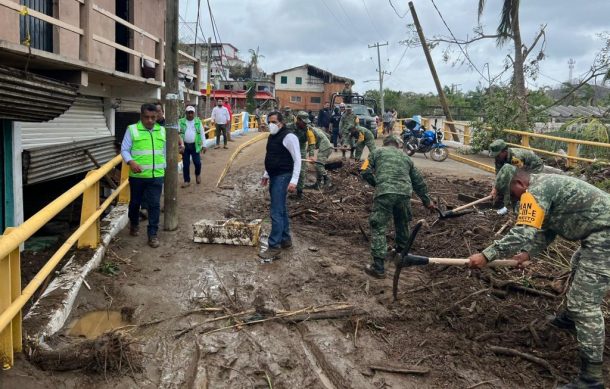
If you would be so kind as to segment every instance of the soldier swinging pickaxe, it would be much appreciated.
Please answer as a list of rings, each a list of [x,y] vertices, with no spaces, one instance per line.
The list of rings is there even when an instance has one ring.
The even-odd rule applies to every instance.
[[[398,284],[401,271],[403,267],[427,265],[432,264],[450,266],[463,266],[469,264],[469,258],[437,258],[415,255],[409,253],[412,245],[422,225],[427,224],[425,220],[421,218],[415,225],[410,235],[407,245],[401,254],[395,261],[396,267],[393,280],[393,294],[394,300],[397,300],[398,288]],[[488,267],[516,267],[520,264],[515,260],[496,260],[488,263]]]

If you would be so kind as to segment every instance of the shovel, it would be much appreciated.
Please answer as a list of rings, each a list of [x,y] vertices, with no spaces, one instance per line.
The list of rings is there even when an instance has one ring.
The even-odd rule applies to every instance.
[[[320,165],[324,165],[326,170],[335,170],[341,168],[343,165],[343,161],[339,160],[330,160],[325,163],[320,162],[309,159],[303,159],[303,161]]]
[[[459,212],[465,210],[473,206],[492,200],[494,198],[490,195],[474,201],[470,203],[460,206],[448,211],[443,211],[437,208],[439,215],[439,219],[444,219],[456,217],[473,212],[471,210],[464,212]]]

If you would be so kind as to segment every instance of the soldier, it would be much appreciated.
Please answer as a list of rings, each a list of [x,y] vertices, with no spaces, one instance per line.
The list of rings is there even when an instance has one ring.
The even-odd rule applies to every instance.
[[[520,199],[519,213],[516,224],[503,239],[496,241],[480,253],[474,254],[469,258],[471,267],[482,268],[490,261],[511,255],[520,263],[530,260],[549,245],[557,235],[572,241],[580,241],[581,245],[571,259],[574,277],[571,287],[567,294],[567,310],[559,314],[551,323],[562,328],[575,328],[579,345],[581,362],[580,373],[574,382],[561,388],[603,388],[602,360],[604,349],[604,320],[601,309],[603,299],[610,287],[610,194],[576,178],[561,175],[547,174],[543,175],[533,174],[525,170],[518,170],[510,183],[510,190],[513,200]]]
[[[383,147],[372,152],[362,166],[362,176],[368,183],[376,188],[373,205],[370,217],[372,264],[365,266],[365,273],[377,278],[385,278],[384,261],[387,252],[386,229],[388,224],[393,216],[396,234],[395,239],[397,253],[405,249],[408,242],[408,223],[410,219],[410,198],[414,190],[425,206],[430,209],[436,208],[428,193],[427,187],[421,174],[412,161],[400,148],[400,142],[396,136],[390,135],[383,140]]]
[[[286,126],[295,133],[299,141],[302,160],[306,158],[307,148],[308,144],[316,143],[315,137],[309,127],[310,122],[308,113],[304,111],[298,111],[296,119],[296,123]],[[300,200],[303,196],[303,189],[305,185],[307,166],[304,162],[301,166],[301,171],[297,187],[296,197]]]
[[[350,129],[352,125],[356,123],[357,117],[352,111],[351,105],[346,105],[346,110],[343,114],[340,121],[339,125],[341,136],[342,141],[341,145],[343,149],[342,151],[343,159],[345,161],[345,150],[349,148],[350,150],[350,158],[354,158],[354,152],[355,144],[354,140],[350,135]]]
[[[285,106],[283,111],[283,115],[285,122],[283,122],[287,125],[290,125],[295,123],[296,119],[290,107],[289,106]]]
[[[517,148],[509,148],[505,141],[501,139],[496,139],[490,144],[489,149],[490,156],[495,158],[495,173],[498,174],[500,170],[506,163],[529,171],[535,173],[541,173],[543,169],[544,165],[543,161],[533,152],[529,150]],[[504,207],[497,212],[501,215],[508,213],[508,208]],[[495,187],[493,187],[491,193],[490,193],[495,200],[497,193]],[[505,202],[510,200],[505,199]]]
[[[504,208],[498,211],[499,214],[504,214],[508,212],[508,209],[511,205],[510,183],[517,169],[514,165],[505,164],[499,171],[496,176],[494,186],[496,193],[501,195],[503,199]],[[503,212],[504,209],[507,212]]]
[[[320,189],[321,185],[327,186],[331,185],[330,179],[327,174],[325,167],[325,164],[333,150],[332,146],[325,132],[319,128],[315,127],[310,128],[315,138],[315,142],[309,144],[309,159],[315,162],[316,174],[316,183],[308,186],[307,189]],[[313,156],[316,148],[318,150],[317,157]]]
[[[349,105],[352,101],[352,91],[351,82],[347,80],[344,84],[344,87],[341,94],[343,95],[343,102]]]
[[[355,152],[355,158],[358,163],[361,159],[361,158],[365,145],[369,151],[369,156],[376,148],[374,135],[371,132],[371,131],[364,127],[358,125],[354,123],[350,129],[350,136],[354,139],[356,139]]]

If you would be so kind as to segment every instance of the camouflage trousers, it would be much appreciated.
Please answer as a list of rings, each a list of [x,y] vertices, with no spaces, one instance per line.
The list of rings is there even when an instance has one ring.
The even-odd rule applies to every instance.
[[[332,153],[333,152],[333,148],[329,148],[325,150],[320,150],[318,151],[316,161],[320,162],[315,164],[316,173],[317,181],[321,181],[322,177],[326,176],[326,171],[325,164]]]
[[[341,132],[341,145],[344,147],[348,147],[352,150],[355,146],[355,140],[351,135],[349,129],[342,129]]]
[[[306,173],[308,168],[308,164],[305,160],[305,158],[307,158],[305,150],[301,150],[301,168],[299,178],[297,185],[297,190],[298,192],[302,192],[305,184]]]
[[[572,268],[574,272],[574,278],[570,289],[567,294],[567,310],[570,318],[575,322],[579,346],[581,355],[592,362],[602,362],[605,338],[605,326],[601,306],[606,293],[610,288],[610,228],[602,231],[593,233],[581,241],[581,246],[574,254],[572,258]]]
[[[377,272],[384,272],[384,261],[387,251],[386,230],[392,218],[394,222],[396,247],[400,251],[405,248],[408,242],[408,223],[410,219],[410,197],[400,194],[383,194],[375,198],[369,220],[371,232],[371,254],[374,262],[373,266]]]
[[[369,154],[376,150],[376,146],[373,140],[368,142],[360,142],[356,144],[355,149],[355,157],[356,161],[360,161],[365,145],[369,150]]]

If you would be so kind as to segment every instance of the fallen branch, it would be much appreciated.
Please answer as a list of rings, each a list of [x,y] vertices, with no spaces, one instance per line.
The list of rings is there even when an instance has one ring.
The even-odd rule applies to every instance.
[[[306,313],[292,316],[288,319],[282,321],[293,323],[297,323],[300,322],[313,320],[334,319],[357,315],[365,314],[365,312],[359,309],[351,309],[332,311],[313,313]]]
[[[422,367],[412,366],[405,365],[393,363],[386,361],[375,363],[367,366],[372,370],[404,374],[411,374],[424,375],[429,373],[431,369]]]
[[[317,214],[318,214],[318,212],[312,209],[302,209],[304,210],[297,211],[290,214],[289,217],[292,218],[306,213]]]
[[[489,350],[497,354],[504,355],[519,357],[526,360],[537,364],[543,367],[553,374],[554,374],[554,370],[550,363],[544,359],[535,356],[530,354],[519,351],[514,349],[497,346],[489,346]]]

